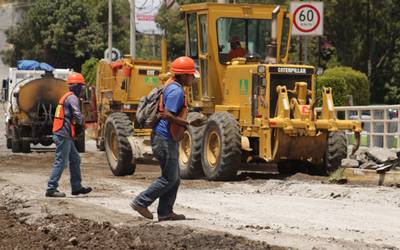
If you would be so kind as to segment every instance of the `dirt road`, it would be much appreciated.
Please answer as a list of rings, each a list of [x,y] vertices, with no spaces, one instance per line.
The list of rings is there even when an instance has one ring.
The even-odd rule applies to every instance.
[[[241,181],[224,183],[208,182],[204,180],[183,181],[177,201],[176,211],[184,213],[191,219],[183,222],[148,223],[132,212],[128,205],[129,200],[147,186],[158,174],[157,166],[147,165],[139,165],[135,175],[126,177],[114,177],[109,170],[103,154],[94,150],[82,155],[83,181],[95,189],[92,194],[77,198],[69,196],[65,199],[50,199],[44,197],[44,190],[54,153],[12,154],[3,150],[0,156],[0,192],[7,202],[1,205],[8,208],[11,213],[18,213],[17,218],[21,218],[28,223],[33,223],[52,214],[69,214],[99,222],[107,221],[113,225],[148,226],[153,227],[157,225],[178,227],[180,231],[188,228],[197,232],[207,232],[202,239],[217,235],[209,230],[224,232],[273,245],[305,249],[320,248],[333,249],[342,248],[357,249],[376,248],[394,248],[400,245],[400,193],[398,188],[384,187],[362,187],[326,184],[323,180],[298,180],[303,176],[295,176],[282,180],[277,179],[245,178]],[[63,191],[69,191],[69,171],[65,171],[60,184]],[[156,212],[156,202],[150,209]],[[209,241],[211,249],[214,243]]]
[[[43,152],[35,150],[32,154],[13,154],[5,149],[5,141],[2,136],[0,142],[0,223],[4,225],[0,231],[0,248],[24,247],[25,243],[36,248],[59,248],[79,246],[83,248],[192,249],[264,249],[268,248],[331,249],[398,249],[400,245],[400,189],[395,187],[357,186],[328,184],[327,179],[323,177],[308,177],[300,174],[282,179],[279,175],[270,174],[258,175],[242,175],[241,181],[223,183],[200,180],[183,181],[177,199],[176,212],[183,213],[189,217],[188,221],[156,223],[145,220],[132,211],[128,205],[130,199],[141,191],[158,176],[158,165],[139,165],[134,176],[114,177],[108,168],[104,154],[95,150],[93,141],[88,142],[88,152],[82,155],[82,171],[84,183],[93,187],[95,191],[87,196],[77,197],[70,196],[69,175],[67,168],[60,182],[60,189],[68,194],[65,199],[52,199],[43,197],[46,183],[53,159],[53,152]],[[155,214],[157,202],[149,208]]]

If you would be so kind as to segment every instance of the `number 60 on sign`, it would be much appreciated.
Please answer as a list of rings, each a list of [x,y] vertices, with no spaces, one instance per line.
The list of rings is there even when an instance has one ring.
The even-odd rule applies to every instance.
[[[293,15],[293,24],[292,35],[312,35],[314,36],[323,35],[323,2],[296,2],[292,1],[290,7],[291,5],[291,12]]]

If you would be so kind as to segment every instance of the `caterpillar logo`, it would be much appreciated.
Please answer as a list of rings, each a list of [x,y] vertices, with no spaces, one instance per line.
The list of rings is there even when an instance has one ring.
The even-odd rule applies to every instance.
[[[314,70],[310,68],[304,68],[286,67],[269,67],[269,72],[272,73],[276,73],[293,74],[313,74],[314,72]]]
[[[306,69],[302,68],[290,68],[282,67],[278,67],[277,70],[277,72],[282,73],[291,73],[302,74],[306,74]]]

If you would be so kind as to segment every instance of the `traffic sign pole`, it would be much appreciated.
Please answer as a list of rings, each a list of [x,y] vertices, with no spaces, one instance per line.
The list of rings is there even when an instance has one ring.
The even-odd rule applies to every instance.
[[[306,64],[308,63],[308,52],[309,40],[308,36],[319,36],[323,35],[323,2],[312,1],[306,2],[292,1],[290,7],[291,11],[293,15],[293,24],[292,35],[299,36],[300,46],[300,52],[299,57],[302,62]]]

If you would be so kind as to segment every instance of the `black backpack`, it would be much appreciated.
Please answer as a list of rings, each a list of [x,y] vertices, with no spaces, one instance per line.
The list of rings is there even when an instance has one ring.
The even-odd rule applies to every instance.
[[[153,128],[154,126],[159,120],[160,119],[158,115],[160,99],[161,94],[163,93],[164,88],[165,87],[162,86],[155,88],[146,96],[144,96],[140,99],[138,107],[136,113],[136,123],[135,125],[139,128]]]

